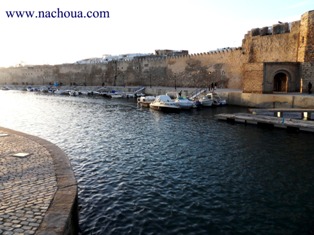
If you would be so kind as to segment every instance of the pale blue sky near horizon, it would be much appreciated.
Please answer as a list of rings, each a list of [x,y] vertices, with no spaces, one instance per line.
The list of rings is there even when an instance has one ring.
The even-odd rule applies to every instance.
[[[74,0],[2,0],[0,8],[0,67],[14,66],[21,63],[28,64],[53,64],[70,63],[87,58],[100,57],[105,54],[117,55],[131,53],[154,53],[156,49],[187,50],[191,53],[201,53],[225,47],[241,47],[243,37],[250,29],[258,27],[271,26],[279,21],[288,22],[300,20],[302,14],[314,9],[313,0],[192,0]],[[5,11],[56,11],[58,7],[62,11],[109,11],[109,18],[102,19],[40,18],[8,18]]]

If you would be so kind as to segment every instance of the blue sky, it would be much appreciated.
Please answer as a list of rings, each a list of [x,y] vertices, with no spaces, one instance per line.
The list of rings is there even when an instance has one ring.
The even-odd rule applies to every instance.
[[[13,66],[22,62],[28,64],[49,64],[72,63],[78,60],[93,57],[100,57],[104,54],[114,55],[132,53],[154,53],[155,49],[189,50],[190,53],[199,53],[226,47],[240,47],[244,36],[252,28],[274,25],[279,21],[288,22],[300,20],[301,15],[310,10],[314,10],[313,0],[185,0],[52,0],[1,0],[0,13],[0,66]],[[62,11],[109,11],[110,18],[100,19],[92,19],[48,18],[44,19],[32,18],[8,18],[5,11],[56,11],[58,7]]]

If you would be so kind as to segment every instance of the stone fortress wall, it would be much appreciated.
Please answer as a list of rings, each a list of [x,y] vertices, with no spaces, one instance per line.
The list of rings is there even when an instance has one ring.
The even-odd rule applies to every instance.
[[[144,56],[130,59],[110,61],[105,63],[95,64],[76,64],[42,65],[4,68],[0,69],[0,84],[37,85],[47,85],[56,82],[66,85],[109,86],[150,86],[207,87],[214,83],[219,87],[226,88],[242,89],[245,93],[293,92],[306,89],[306,84],[310,81],[314,82],[314,11],[310,11],[301,15],[301,20],[288,23],[279,23],[270,27],[256,28],[249,31],[244,37],[241,48],[226,48],[204,53],[192,54]]]

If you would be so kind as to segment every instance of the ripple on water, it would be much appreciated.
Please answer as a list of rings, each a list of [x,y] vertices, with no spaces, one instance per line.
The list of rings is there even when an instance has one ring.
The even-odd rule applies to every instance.
[[[218,112],[238,112],[239,108],[227,107],[174,114],[165,114],[137,107],[133,101],[39,95],[13,92],[0,92],[0,109],[6,115],[0,115],[0,123],[4,126],[40,136],[60,146],[69,156],[78,182],[79,190],[80,223],[82,234],[309,234],[314,225],[313,178],[314,155],[313,136],[309,134],[290,134],[283,131],[262,129],[243,125],[231,125],[215,121],[213,117]],[[3,101],[10,99],[10,105]]]

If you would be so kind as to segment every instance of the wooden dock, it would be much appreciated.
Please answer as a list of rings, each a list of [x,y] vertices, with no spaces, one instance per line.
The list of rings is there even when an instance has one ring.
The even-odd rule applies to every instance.
[[[215,116],[218,120],[222,121],[226,121],[230,123],[241,123],[247,125],[249,124],[256,125],[267,128],[276,128],[287,129],[288,131],[295,132],[300,132],[298,131],[307,132],[314,132],[314,121],[310,121],[294,119],[291,118],[277,117],[262,115],[258,115],[246,113],[237,113],[233,114],[219,114]]]
[[[264,109],[252,108],[248,110],[253,114],[257,114],[257,115],[265,113],[273,113],[273,116],[278,117],[282,117],[286,116],[283,114],[299,113],[302,119],[309,120],[313,119],[312,116],[312,112],[314,115],[314,109],[308,109],[290,108],[276,108]]]

